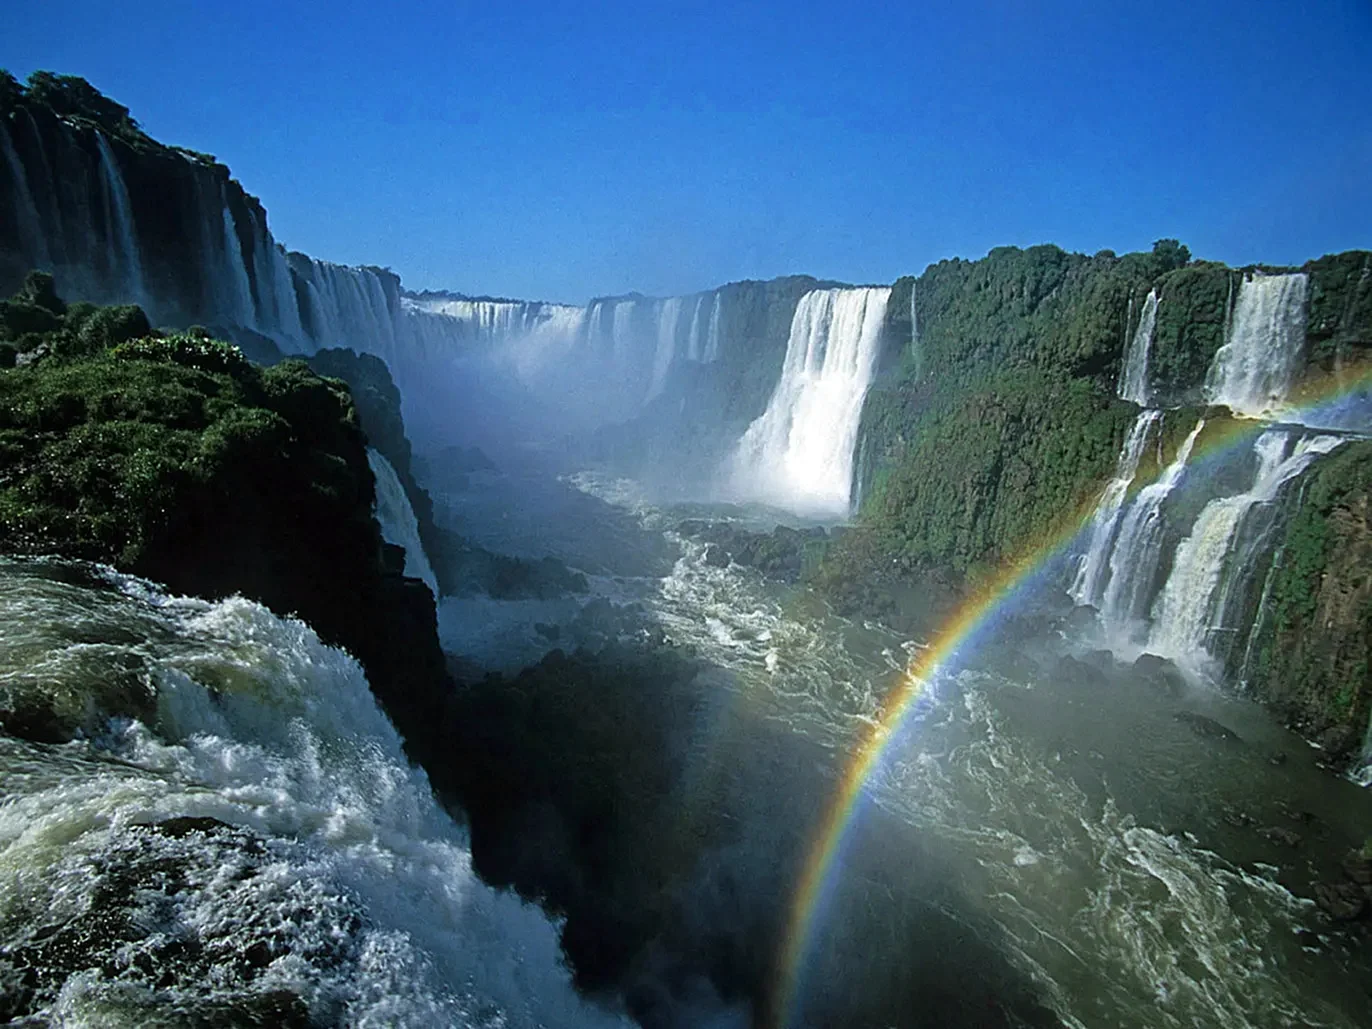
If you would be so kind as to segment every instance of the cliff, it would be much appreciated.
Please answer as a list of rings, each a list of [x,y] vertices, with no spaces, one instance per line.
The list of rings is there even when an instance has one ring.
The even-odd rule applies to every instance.
[[[140,312],[61,304],[45,277],[33,275],[21,296],[0,307],[1,322],[47,315],[48,329],[15,339],[16,367],[0,372],[0,550],[11,553],[56,554],[102,562],[164,583],[173,591],[213,598],[239,593],[308,622],[323,639],[349,649],[365,667],[373,687],[399,724],[423,725],[423,708],[441,696],[446,678],[436,633],[434,599],[422,582],[404,578],[373,517],[374,483],[354,402],[342,382],[317,376],[298,360],[260,369],[232,346],[201,335],[151,335]],[[91,327],[113,322],[117,331],[91,332]]]

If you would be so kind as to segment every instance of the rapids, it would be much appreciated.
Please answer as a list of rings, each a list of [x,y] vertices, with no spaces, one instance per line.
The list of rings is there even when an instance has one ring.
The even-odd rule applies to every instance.
[[[800,1010],[831,1000],[827,976],[858,975],[851,947],[870,934],[896,933],[880,897],[928,877],[928,891],[969,924],[989,918],[999,936],[998,950],[1066,1024],[1077,1026],[1357,1026],[1366,1015],[1368,958],[1325,931],[1309,895],[1315,880],[1336,875],[1337,855],[1356,843],[1372,814],[1372,796],[1318,767],[1318,754],[1256,706],[1166,672],[1120,662],[1085,642],[1050,589],[1029,599],[970,663],[939,674],[930,710],[907,727],[866,788],[862,824],[883,826],[865,845],[859,868],[833,887],[840,898],[816,932],[830,952],[801,984]],[[494,548],[526,546],[543,511],[548,549],[589,575],[598,596],[645,611],[639,633],[687,649],[706,661],[709,717],[680,729],[692,741],[686,778],[724,807],[719,776],[743,776],[753,833],[785,852],[808,845],[770,824],[806,807],[791,784],[745,768],[764,750],[817,754],[819,780],[834,788],[855,736],[924,640],[836,617],[801,591],[786,590],[748,569],[706,561],[706,546],[674,531],[678,518],[711,513],[766,530],[775,514],[742,506],[666,508],[654,504],[634,481],[586,472],[555,485],[510,474],[437,495],[438,516]],[[483,517],[516,495],[526,499],[516,523]],[[911,863],[913,854],[932,855],[954,885]],[[721,863],[767,861],[744,846],[719,854]],[[719,763],[744,754],[750,757],[727,773]],[[499,621],[498,603],[486,600],[488,622]],[[447,627],[473,615],[473,601]]]
[[[556,927],[539,910],[483,885],[473,874],[465,834],[434,801],[425,775],[406,763],[398,735],[377,707],[360,668],[347,654],[322,645],[310,629],[237,597],[216,603],[166,596],[144,581],[63,561],[0,561],[0,698],[11,712],[46,696],[55,700],[47,723],[77,732],[70,742],[31,742],[0,734],[0,772],[6,787],[0,810],[0,1019],[33,1014],[39,1024],[126,1026],[206,1024],[474,1026],[622,1024],[576,996],[561,962]]]

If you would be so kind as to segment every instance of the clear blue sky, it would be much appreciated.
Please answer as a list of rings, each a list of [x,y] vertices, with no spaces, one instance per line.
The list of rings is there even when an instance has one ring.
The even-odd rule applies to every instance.
[[[131,109],[154,137],[214,153],[266,204],[275,236],[288,246],[334,261],[390,265],[412,286],[578,301],[596,293],[687,291],[738,278],[801,272],[857,282],[886,282],[945,256],[979,256],[993,245],[1051,242],[1083,251],[1143,249],[1159,236],[1179,236],[1197,255],[1237,263],[1295,263],[1331,250],[1372,246],[1372,0],[1182,0],[1054,2],[696,4],[606,3],[357,4],[352,2],[84,3],[26,2],[5,14],[0,63],[22,77],[37,67],[82,75]]]

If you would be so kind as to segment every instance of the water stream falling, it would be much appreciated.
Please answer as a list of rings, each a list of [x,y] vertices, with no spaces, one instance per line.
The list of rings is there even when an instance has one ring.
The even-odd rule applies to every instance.
[[[384,538],[387,542],[403,547],[405,551],[405,575],[423,580],[437,599],[439,594],[436,578],[420,537],[417,517],[395,470],[382,454],[369,447],[366,453],[376,481],[376,515]]]
[[[647,394],[644,401],[645,405],[652,402],[662,391],[675,357],[677,329],[681,311],[682,297],[670,297],[660,302],[657,325],[657,341],[653,359],[652,374]]]
[[[1282,486],[1299,475],[1319,456],[1329,453],[1344,441],[1338,436],[1314,436],[1293,441],[1293,434],[1282,429],[1264,432],[1254,444],[1256,466],[1252,486],[1244,493],[1212,500],[1200,513],[1188,537],[1178,546],[1170,575],[1154,609],[1147,649],[1197,669],[1210,658],[1209,637],[1219,627],[1216,615],[1225,607],[1225,594],[1239,579],[1226,571],[1249,513],[1257,505],[1272,503]]]
[[[1164,525],[1160,507],[1182,478],[1196,441],[1206,423],[1201,418],[1182,443],[1172,461],[1157,480],[1140,490],[1121,518],[1118,533],[1109,558],[1109,576],[1098,604],[1102,620],[1112,634],[1127,638],[1133,631],[1133,623],[1145,613],[1161,557]]]
[[[49,699],[82,723],[85,733],[67,744],[30,743],[0,732],[0,983],[0,1008],[27,1026],[293,1025],[482,1027],[623,1025],[577,996],[561,958],[557,927],[541,911],[478,880],[464,834],[435,800],[427,777],[407,762],[400,737],[374,700],[362,670],[349,655],[321,643],[308,627],[237,596],[217,603],[166,596],[150,584],[111,572],[54,561],[0,562],[0,674],[9,704],[20,694]]]
[[[1156,290],[1150,290],[1144,303],[1138,325],[1127,349],[1118,391],[1121,398],[1148,407],[1151,393],[1148,378],[1148,364],[1159,300]]]
[[[1285,399],[1303,357],[1307,279],[1304,273],[1273,275],[1255,274],[1242,282],[1225,344],[1217,351],[1207,376],[1206,391],[1210,403],[1227,406],[1236,414],[1253,417],[1276,410]]]
[[[1143,451],[1153,428],[1163,413],[1157,410],[1143,410],[1138,416],[1128,432],[1120,456],[1115,477],[1107,485],[1093,515],[1088,547],[1079,564],[1074,582],[1069,591],[1076,603],[1095,606],[1099,601],[1108,569],[1108,562],[1129,487],[1133,483]]]
[[[100,156],[107,217],[107,239],[120,283],[122,295],[130,302],[146,307],[148,300],[142,261],[131,210],[131,201],[118,165],[104,134],[96,133]]]
[[[729,463],[727,488],[738,497],[757,500],[803,513],[847,515],[849,509],[853,455],[863,402],[873,374],[890,290],[885,288],[813,290],[802,297],[793,318],[781,376],[764,413],[748,427]]]

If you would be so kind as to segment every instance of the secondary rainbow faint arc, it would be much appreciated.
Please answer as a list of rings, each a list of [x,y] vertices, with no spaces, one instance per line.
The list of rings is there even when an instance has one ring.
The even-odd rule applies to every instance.
[[[927,646],[916,654],[871,721],[861,731],[850,760],[824,812],[794,892],[777,965],[777,988],[771,1000],[773,1029],[786,1029],[790,1024],[808,949],[824,907],[824,894],[832,885],[836,858],[852,821],[864,787],[877,767],[890,740],[922,698],[933,677],[957,655],[1030,580],[1082,533],[1095,507],[1073,513],[1058,530],[999,571],[995,577],[974,592],[937,631]],[[1311,415],[1353,393],[1372,387],[1371,365],[1349,380],[1336,375],[1305,384],[1300,394],[1305,404],[1286,413],[1293,421],[1312,420]],[[1190,464],[1212,458],[1268,430],[1271,422],[1236,419],[1221,427],[1193,453]],[[1137,480],[1130,487],[1131,494],[1146,484]]]

